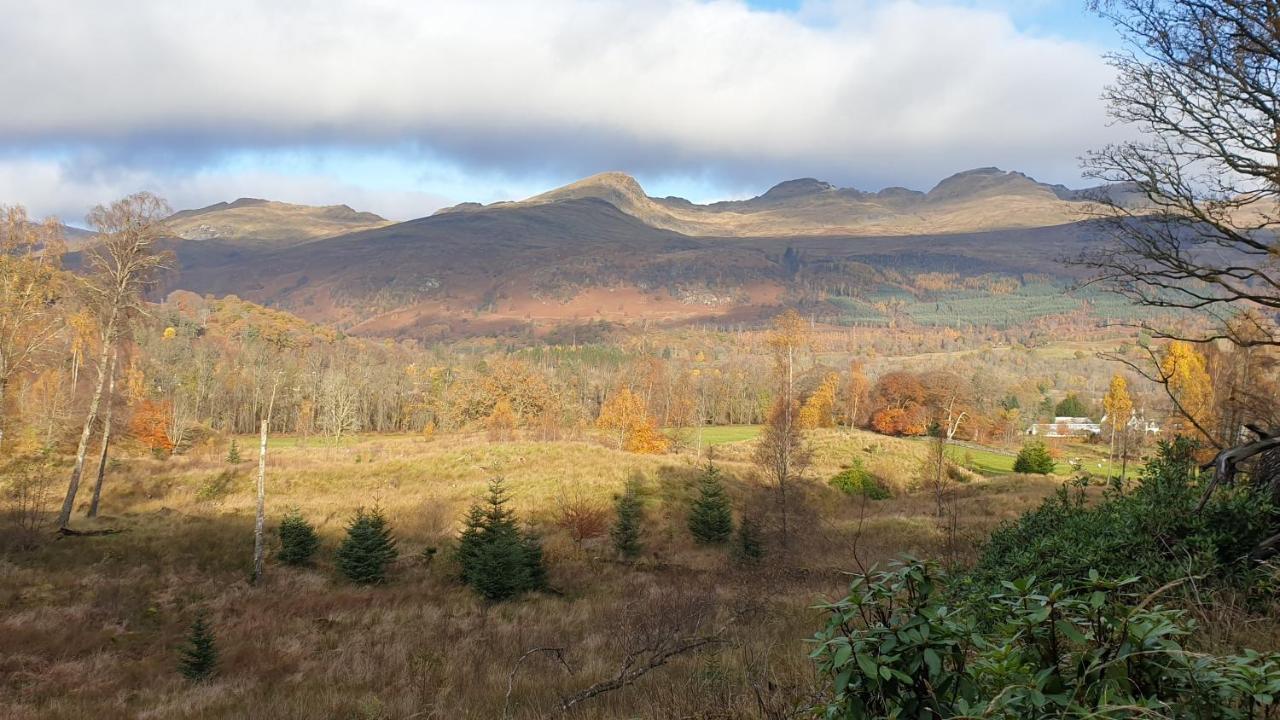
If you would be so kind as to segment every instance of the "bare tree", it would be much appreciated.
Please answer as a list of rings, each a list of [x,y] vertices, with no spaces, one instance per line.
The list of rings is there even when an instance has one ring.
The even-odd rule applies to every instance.
[[[23,207],[0,207],[0,449],[3,445],[5,426],[5,410],[9,381],[26,368],[61,328],[61,315],[55,303],[62,289],[59,279],[60,262],[63,246],[61,227],[56,220],[51,219],[38,226],[30,222]]]
[[[1147,324],[1155,336],[1200,341],[1222,338],[1241,346],[1280,345],[1276,319],[1280,310],[1280,265],[1277,261],[1277,232],[1280,228],[1280,3],[1276,0],[1094,0],[1093,6],[1121,31],[1126,48],[1108,57],[1119,76],[1106,93],[1112,118],[1139,129],[1141,138],[1103,148],[1086,157],[1086,171],[1092,176],[1117,185],[1098,193],[1099,211],[1117,242],[1078,260],[1096,272],[1095,280],[1143,305],[1156,308],[1197,311],[1220,320],[1214,332],[1195,334]],[[1248,324],[1226,322],[1246,310],[1253,310]]]
[[[65,529],[69,523],[82,475],[89,441],[98,413],[108,373],[108,358],[129,316],[142,310],[143,293],[154,281],[158,271],[165,267],[168,255],[157,252],[156,244],[164,232],[163,220],[172,213],[164,200],[152,194],[144,192],[131,195],[108,206],[96,206],[89,215],[89,222],[98,230],[99,240],[85,256],[90,275],[85,284],[91,300],[101,316],[102,341],[97,368],[97,377],[78,445],[76,458],[58,521],[59,527]]]

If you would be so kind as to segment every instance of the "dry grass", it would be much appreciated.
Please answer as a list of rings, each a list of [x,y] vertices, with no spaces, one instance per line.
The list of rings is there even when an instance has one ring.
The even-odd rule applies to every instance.
[[[583,442],[487,442],[479,436],[367,438],[340,448],[273,447],[268,482],[269,527],[292,505],[315,523],[324,543],[315,567],[295,570],[271,562],[262,585],[249,586],[253,514],[251,461],[229,469],[222,449],[162,461],[140,457],[123,460],[104,494],[104,515],[93,524],[76,516],[78,529],[120,528],[121,534],[45,541],[32,551],[9,551],[0,563],[0,715],[7,718],[502,718],[509,681],[511,718],[556,715],[559,699],[613,674],[624,657],[654,633],[699,634],[729,623],[725,641],[661,667],[632,687],[596,697],[569,714],[586,718],[675,717],[750,718],[806,703],[816,688],[803,641],[821,622],[811,605],[844,589],[845,570],[908,553],[938,557],[945,541],[928,496],[903,493],[919,460],[920,445],[857,432],[831,431],[814,434],[815,464],[796,511],[804,521],[784,552],[775,533],[767,538],[768,557],[759,566],[735,567],[727,550],[696,547],[684,527],[699,463],[692,455],[638,456]],[[491,607],[459,584],[447,551],[464,511],[496,473],[507,478],[514,510],[543,536],[553,591]],[[633,473],[644,477],[646,552],[633,566],[614,561],[606,536],[575,543],[557,521],[565,497],[608,503]],[[355,506],[381,504],[399,539],[401,557],[387,586],[360,589],[338,579],[331,555]],[[1015,477],[958,486],[959,535],[973,542],[1053,490],[1056,481]],[[175,671],[177,645],[199,608],[208,609],[222,655],[219,675],[205,685],[186,682]],[[716,449],[737,510],[763,519],[768,532],[773,496],[761,487],[746,441]],[[873,502],[851,499],[824,484],[854,453],[901,494],[893,500]],[[513,681],[508,674],[524,651],[546,646],[563,648],[569,669],[543,654],[528,658]],[[421,553],[430,546],[443,550],[428,562]]]

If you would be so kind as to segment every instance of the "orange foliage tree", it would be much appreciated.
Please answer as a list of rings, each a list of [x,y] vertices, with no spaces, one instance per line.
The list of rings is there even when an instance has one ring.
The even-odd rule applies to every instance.
[[[174,445],[167,432],[171,413],[171,408],[167,402],[145,399],[140,401],[133,414],[130,424],[131,434],[140,442],[154,452],[171,452]]]

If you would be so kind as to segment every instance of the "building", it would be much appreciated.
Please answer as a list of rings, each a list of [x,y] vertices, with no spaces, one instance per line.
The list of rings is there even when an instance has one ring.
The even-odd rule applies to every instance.
[[[1102,432],[1101,424],[1086,417],[1070,417],[1060,416],[1054,418],[1053,423],[1040,423],[1031,425],[1027,431],[1027,435],[1049,438],[1088,437]]]

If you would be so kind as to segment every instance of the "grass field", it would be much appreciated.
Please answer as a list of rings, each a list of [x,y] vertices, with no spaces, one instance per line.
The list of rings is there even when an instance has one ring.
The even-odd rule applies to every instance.
[[[939,558],[950,547],[929,495],[910,491],[922,448],[915,442],[848,430],[813,431],[814,467],[791,488],[789,544],[782,547],[775,494],[751,463],[753,428],[726,429],[716,455],[738,518],[752,516],[762,523],[767,556],[757,565],[737,564],[728,548],[698,546],[689,537],[686,520],[703,460],[689,453],[637,456],[589,442],[488,442],[481,436],[353,437],[350,444],[320,452],[282,438],[269,456],[267,483],[268,562],[263,582],[250,585],[255,455],[245,441],[239,466],[225,463],[225,442],[162,461],[141,453],[119,458],[107,480],[101,518],[87,521],[78,505],[72,527],[116,534],[43,540],[32,550],[5,549],[0,561],[0,717],[16,720],[187,718],[538,718],[559,715],[559,699],[615,675],[626,657],[656,637],[684,637],[723,628],[720,641],[658,669],[632,686],[593,698],[570,718],[686,717],[769,718],[808,702],[817,684],[804,642],[821,621],[813,603],[844,591],[848,570],[905,554]],[[501,605],[487,605],[459,582],[450,551],[466,509],[498,474],[507,479],[513,511],[542,538],[552,591]],[[376,504],[384,507],[401,550],[388,585],[370,588],[352,586],[337,574],[332,557],[354,508]],[[994,527],[1053,493],[1059,480],[1016,476],[958,485],[956,501],[965,554]],[[612,497],[634,476],[642,483],[645,552],[634,565],[617,561],[603,533],[576,543],[561,523],[566,506],[596,508],[610,518]],[[174,669],[185,632],[198,611],[208,612],[221,656],[220,674],[207,683],[191,684]],[[274,561],[276,524],[290,506],[316,524],[323,546],[313,567],[292,569]],[[844,495],[825,483],[855,456],[895,490],[893,499],[869,502]],[[519,657],[535,647],[562,647],[566,666],[544,656]]]
[[[947,448],[947,456],[954,462],[986,476],[1014,474],[1013,466],[1016,459],[1016,453],[990,449],[983,449],[968,445],[963,446],[955,445]],[[1057,462],[1053,474],[1061,476],[1070,476],[1074,471],[1070,464],[1065,462]]]
[[[696,430],[691,431],[691,435],[696,439],[700,431],[703,445],[713,446],[755,439],[760,434],[762,426],[756,425],[727,425],[725,426],[709,426]]]

